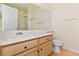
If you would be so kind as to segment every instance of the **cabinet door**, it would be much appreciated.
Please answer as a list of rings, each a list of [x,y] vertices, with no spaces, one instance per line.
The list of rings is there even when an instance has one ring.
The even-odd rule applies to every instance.
[[[52,35],[48,36],[46,36],[39,39],[39,45],[47,42],[52,40]]]
[[[8,46],[5,46],[1,48],[1,55],[5,56],[9,56],[17,54],[28,49],[25,48],[26,45],[24,41],[23,43],[16,44]]]
[[[47,42],[49,43],[44,44],[39,47],[39,55],[42,56],[47,56],[52,53],[52,41]]]
[[[27,56],[38,56],[38,54],[37,50],[34,51],[26,55]]]
[[[8,55],[6,56],[11,55],[15,55],[26,50],[28,50],[35,47],[37,46],[37,40],[31,40],[33,41],[29,41],[16,44],[8,46],[2,47],[1,51],[3,56],[4,54],[5,56]],[[37,49],[36,47],[35,50],[38,50]],[[32,50],[30,51],[33,51],[34,49]],[[28,51],[28,52],[29,52],[29,51]],[[35,51],[35,52],[36,52],[36,51]]]
[[[18,56],[38,56],[38,47],[31,49],[22,53],[17,55]]]
[[[16,30],[17,24],[17,19],[18,13],[17,9],[16,9],[12,7],[7,6],[2,4],[2,30],[5,31],[9,31]]]

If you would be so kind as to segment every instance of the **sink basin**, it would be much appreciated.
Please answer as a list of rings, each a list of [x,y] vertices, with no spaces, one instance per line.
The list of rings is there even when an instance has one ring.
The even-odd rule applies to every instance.
[[[16,35],[23,35],[23,33],[21,32],[17,32]]]

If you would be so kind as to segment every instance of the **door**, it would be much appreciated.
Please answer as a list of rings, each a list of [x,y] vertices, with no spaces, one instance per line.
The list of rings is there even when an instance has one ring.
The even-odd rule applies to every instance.
[[[17,17],[18,13],[16,8],[11,7],[4,5],[2,5],[2,28],[3,26],[2,30],[5,31],[12,31],[16,30],[17,24]]]
[[[42,56],[47,56],[52,53],[52,42],[50,40],[48,43],[44,44],[39,47],[39,55]]]

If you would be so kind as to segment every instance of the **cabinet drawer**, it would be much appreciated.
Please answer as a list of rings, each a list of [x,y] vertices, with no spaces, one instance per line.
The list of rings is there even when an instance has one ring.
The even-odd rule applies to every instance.
[[[43,37],[39,39],[39,44],[41,44],[49,41],[52,40],[52,35],[50,36]]]
[[[21,43],[8,46],[2,47],[1,51],[1,55],[7,56],[5,55],[9,56],[7,55],[13,55],[25,50],[27,50],[23,47],[25,47],[25,42]]]
[[[33,41],[26,42],[25,47],[26,45],[27,49],[33,48],[33,47],[37,46],[38,42],[37,39],[35,40],[31,40]]]
[[[33,41],[29,41],[25,42],[12,45],[8,46],[2,47],[1,51],[1,55],[14,55],[19,53],[25,50],[27,50],[37,45],[37,40],[31,40]]]
[[[38,48],[37,47],[32,49],[31,49],[22,53],[17,55],[18,56],[38,56],[38,50],[37,52]]]

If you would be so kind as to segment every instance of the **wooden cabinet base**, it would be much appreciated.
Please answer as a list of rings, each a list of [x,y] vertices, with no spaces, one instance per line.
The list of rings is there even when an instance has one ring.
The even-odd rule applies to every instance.
[[[19,54],[15,56],[38,56],[38,47],[31,49],[20,54]]]
[[[0,47],[0,55],[5,56],[47,56],[52,53],[52,46],[53,48],[52,43],[52,35],[47,35],[49,36],[46,36],[35,39],[29,41],[25,41],[20,43],[8,45],[9,46],[4,46]]]
[[[50,41],[45,44],[41,45],[40,44],[39,51],[40,49],[39,55],[42,56],[48,56],[52,51],[52,42]]]

